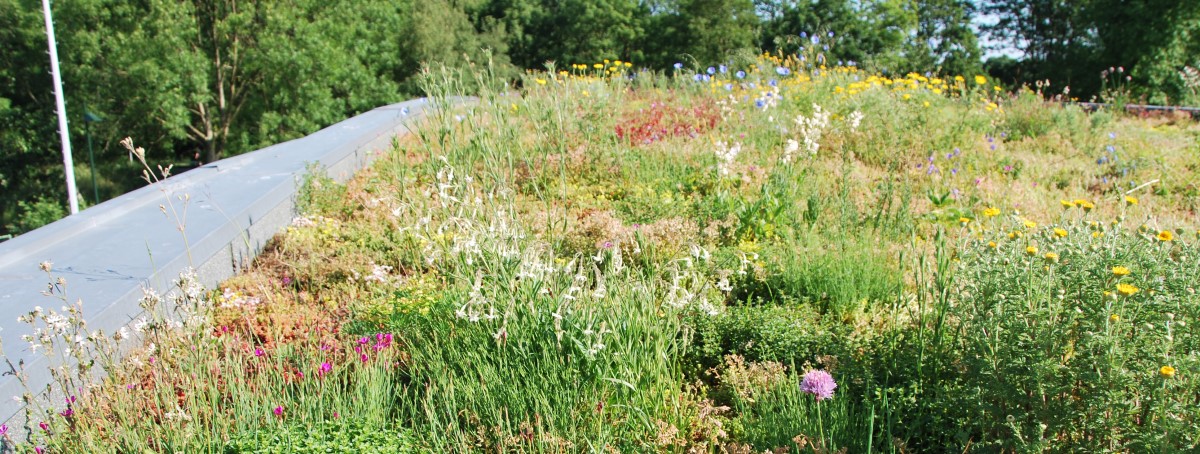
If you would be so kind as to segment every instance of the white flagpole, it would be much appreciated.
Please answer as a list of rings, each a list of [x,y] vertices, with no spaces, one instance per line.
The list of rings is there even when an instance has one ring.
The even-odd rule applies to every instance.
[[[64,163],[70,213],[74,214],[78,212],[78,203],[75,179],[73,168],[73,160],[70,145],[65,105],[59,67],[59,62],[56,47],[56,43],[49,0],[42,0],[47,34],[51,66],[59,128],[62,144],[63,161]]]

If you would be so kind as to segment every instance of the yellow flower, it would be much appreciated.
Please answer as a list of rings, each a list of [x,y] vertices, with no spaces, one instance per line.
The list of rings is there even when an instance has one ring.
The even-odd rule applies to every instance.
[[[1037,223],[1026,219],[1026,220],[1023,221],[1024,226],[1029,229],[1032,229],[1037,227]]]
[[[993,241],[989,241],[987,244],[987,247],[992,249],[996,249],[997,247],[997,243]]]
[[[546,84],[546,80],[540,78],[535,80],[538,85],[544,85]]]
[[[1060,202],[1064,209],[1066,209],[1071,208],[1075,206],[1074,202],[1067,200],[1061,200]]]
[[[1172,231],[1167,230],[1163,230],[1158,233],[1156,237],[1159,240],[1163,242],[1168,242],[1174,239]]]
[[[1139,200],[1135,197],[1131,196],[1126,196],[1124,199],[1127,205],[1137,205]]]
[[[1114,314],[1110,315],[1110,321],[1115,322],[1119,322],[1120,320],[1120,316],[1117,314]]]
[[[1078,205],[1086,212],[1089,212],[1096,207],[1090,202],[1084,201],[1083,203]]]
[[[1055,236],[1056,236],[1060,238],[1064,238],[1068,236],[1068,232],[1064,229],[1060,228],[1055,228],[1053,229]]]
[[[999,215],[1000,213],[999,209],[993,207],[989,207],[985,209],[984,209],[982,213],[984,216],[989,217],[993,217]]]
[[[986,76],[980,75],[976,75],[974,78],[975,83],[978,85],[982,85],[986,84],[987,80]]]
[[[1123,266],[1114,266],[1111,270],[1113,275],[1118,277],[1130,275],[1131,271],[1129,268]]]
[[[628,68],[628,67],[632,67],[633,64],[630,62],[626,62],[625,61],[624,66]]]
[[[1057,263],[1059,259],[1059,255],[1053,252],[1049,252],[1043,255],[1044,259],[1048,262],[1055,263]]]
[[[1039,249],[1035,246],[1030,245],[1032,246],[1027,246],[1025,250],[1027,254],[1028,255],[1033,256],[1037,254]]]
[[[1138,292],[1140,289],[1130,284],[1124,283],[1120,283],[1115,287],[1118,293],[1124,296],[1130,296]]]
[[[1102,234],[1104,233],[1097,231],[1092,232],[1092,238],[1098,238],[1104,235]]]
[[[1171,378],[1175,376],[1176,370],[1175,368],[1169,365],[1163,365],[1159,370],[1160,375],[1164,378]]]
[[[967,224],[971,221],[971,219],[966,217],[960,217],[958,220],[959,223],[965,226]]]
[[[1009,233],[1008,233],[1007,237],[1010,239],[1020,238],[1022,235],[1020,231],[1013,231]]]
[[[604,67],[604,65],[600,63],[597,63],[592,66],[596,69],[600,69]]]
[[[1086,200],[1082,199],[1075,199],[1073,202],[1074,204],[1078,206],[1082,206],[1083,204],[1088,203]]]

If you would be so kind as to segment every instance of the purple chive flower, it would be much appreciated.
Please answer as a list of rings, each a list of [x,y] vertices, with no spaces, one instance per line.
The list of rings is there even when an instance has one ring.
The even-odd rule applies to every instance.
[[[833,378],[828,372],[821,370],[812,370],[805,374],[801,383],[800,388],[802,392],[814,395],[817,401],[824,400],[832,398],[837,385]]]

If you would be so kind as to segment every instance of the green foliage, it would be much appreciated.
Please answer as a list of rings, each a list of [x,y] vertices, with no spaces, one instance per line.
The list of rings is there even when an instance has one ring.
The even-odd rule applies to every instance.
[[[21,233],[30,231],[51,223],[66,216],[67,214],[66,209],[61,202],[53,200],[43,199],[40,198],[31,203],[23,201],[18,201],[17,207],[19,214],[14,224],[6,227],[7,230],[16,233]]]
[[[1199,317],[1196,294],[1189,290],[1200,262],[1194,246],[1161,241],[1159,232],[1131,233],[1122,227],[1104,228],[1089,225],[1085,220],[1064,220],[1057,232],[1049,227],[1029,233],[1021,240],[999,242],[995,249],[975,240],[963,246],[963,267],[958,276],[961,297],[948,313],[958,334],[954,350],[961,353],[961,392],[952,404],[971,432],[983,435],[974,444],[1006,450],[1056,450],[1055,443],[1067,439],[1072,447],[1093,451],[1187,451],[1200,446],[1189,389],[1195,389],[1197,377],[1173,372],[1197,368],[1195,352],[1200,345],[1200,336],[1191,322]],[[1159,369],[1172,367],[1170,375]]]
[[[309,425],[302,425],[283,423],[247,433],[238,434],[225,444],[223,451],[227,454],[273,454],[296,453],[346,454],[368,452],[386,454],[398,454],[422,452],[415,447],[408,430],[374,426],[365,424],[360,421],[347,418],[341,418],[334,420],[328,420]]]

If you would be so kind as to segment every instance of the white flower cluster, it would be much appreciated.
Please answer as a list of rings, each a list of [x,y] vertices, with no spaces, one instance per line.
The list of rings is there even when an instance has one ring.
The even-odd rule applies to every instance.
[[[725,141],[717,141],[715,153],[718,160],[718,173],[722,176],[728,176],[731,172],[732,166],[741,150],[741,143],[734,143],[731,147]]]
[[[803,150],[811,156],[815,156],[820,147],[820,141],[825,129],[829,126],[830,118],[830,113],[825,111],[818,104],[813,104],[814,110],[811,116],[807,117],[802,114],[796,117],[795,122],[803,146]],[[786,150],[782,160],[786,163],[791,162],[794,156]],[[791,142],[789,139],[789,149],[792,148]],[[792,154],[796,151],[792,149]]]

